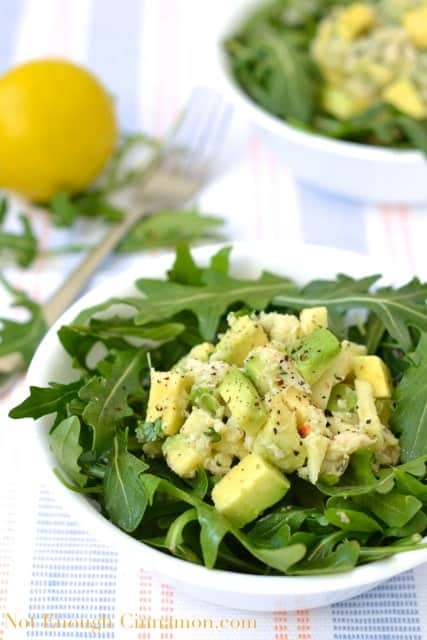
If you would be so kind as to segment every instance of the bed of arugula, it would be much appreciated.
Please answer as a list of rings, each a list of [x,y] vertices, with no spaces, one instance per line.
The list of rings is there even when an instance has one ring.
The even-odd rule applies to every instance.
[[[298,128],[330,137],[364,143],[396,147],[414,147],[427,154],[427,120],[421,121],[405,116],[386,103],[379,103],[360,115],[346,120],[340,120],[323,111],[320,102],[320,90],[322,82],[319,70],[310,54],[310,47],[319,21],[337,5],[351,4],[352,0],[309,0],[270,0],[261,4],[224,43],[233,75],[246,93],[263,108]]]
[[[13,418],[52,416],[49,442],[58,462],[57,475],[71,490],[81,492],[97,503],[104,515],[134,538],[180,558],[214,568],[255,574],[290,575],[323,574],[349,570],[357,565],[385,558],[397,552],[420,548],[422,537],[427,532],[427,285],[415,279],[402,288],[375,288],[378,275],[357,280],[343,274],[330,281],[314,281],[301,288],[287,278],[266,272],[256,280],[238,280],[229,275],[229,248],[221,249],[204,269],[196,265],[186,245],[179,246],[167,279],[139,279],[136,284],[142,296],[112,299],[81,312],[72,324],[60,328],[59,338],[79,375],[73,383],[51,382],[47,388],[32,387],[28,398],[10,412]],[[201,470],[193,480],[185,481],[176,476],[161,459],[145,458],[140,441],[153,442],[161,435],[161,422],[144,422],[149,383],[149,366],[166,371],[196,343],[214,338],[225,326],[225,315],[231,310],[241,313],[264,309],[295,310],[314,305],[327,305],[334,332],[366,344],[370,352],[380,354],[390,366],[396,387],[392,428],[401,438],[401,465],[373,472],[371,452],[363,449],[356,452],[339,484],[318,483],[317,487],[291,475],[291,489],[284,499],[242,530],[238,530],[214,510],[209,496],[214,478]],[[349,310],[359,311],[353,324],[348,322]],[[103,356],[93,357],[102,344]]]

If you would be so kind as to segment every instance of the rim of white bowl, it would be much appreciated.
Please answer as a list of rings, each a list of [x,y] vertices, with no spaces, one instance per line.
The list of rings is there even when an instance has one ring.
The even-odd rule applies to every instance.
[[[228,57],[223,48],[223,42],[233,31],[248,11],[251,4],[259,4],[259,0],[255,2],[249,2],[246,7],[241,7],[233,14],[229,15],[225,27],[220,35],[220,40],[216,47],[216,59],[230,99],[248,113],[250,119],[266,130],[271,132],[278,136],[322,152],[374,162],[378,162],[394,164],[418,164],[426,162],[424,154],[417,150],[392,149],[384,147],[378,147],[360,143],[332,138],[319,134],[299,130],[260,106],[248,95],[238,83],[231,72]]]
[[[349,572],[312,576],[262,576],[215,569],[210,569],[168,555],[134,539],[100,514],[87,498],[66,488],[53,472],[55,460],[47,445],[46,430],[38,428],[41,420],[34,421],[26,420],[32,441],[38,452],[35,457],[33,447],[27,447],[58,501],[86,530],[101,542],[112,546],[112,551],[119,552],[141,563],[148,569],[180,582],[222,592],[269,595],[280,598],[280,594],[304,595],[347,591],[376,584],[417,566],[427,561],[427,549],[398,553],[390,558],[357,567]],[[40,383],[39,373],[51,352],[60,349],[56,334],[59,327],[73,319],[80,310],[110,296],[120,284],[132,282],[142,274],[140,266],[106,279],[76,301],[57,321],[50,329],[40,344],[33,358],[26,379],[29,386]],[[332,254],[338,265],[345,257],[364,265],[374,265],[370,258],[354,252],[307,244],[301,244],[292,248],[292,253],[301,255],[301,250]],[[149,258],[150,271],[162,273],[171,265],[172,253]],[[232,243],[236,256],[251,257],[259,247],[257,243],[238,242]],[[209,256],[221,245],[216,244],[197,249],[194,253],[199,260]],[[280,255],[281,247],[274,245],[270,253]]]

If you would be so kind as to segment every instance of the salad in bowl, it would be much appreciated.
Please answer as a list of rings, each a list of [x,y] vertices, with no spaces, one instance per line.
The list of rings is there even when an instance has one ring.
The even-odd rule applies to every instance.
[[[427,530],[427,424],[425,415],[427,351],[427,286],[416,279],[402,287],[381,286],[378,276],[341,276],[311,281],[305,276],[295,278],[267,271],[254,273],[248,249],[233,259],[228,248],[217,249],[201,266],[183,245],[164,278],[154,264],[152,277],[138,278],[133,292],[119,279],[79,301],[49,333],[40,346],[29,373],[30,395],[10,412],[13,418],[36,418],[36,438],[44,463],[55,467],[54,485],[62,501],[103,539],[142,557],[141,561],[212,602],[268,611],[280,602],[288,608],[326,604],[355,594],[404,569],[427,559],[423,537]],[[106,291],[123,294],[105,300]]]

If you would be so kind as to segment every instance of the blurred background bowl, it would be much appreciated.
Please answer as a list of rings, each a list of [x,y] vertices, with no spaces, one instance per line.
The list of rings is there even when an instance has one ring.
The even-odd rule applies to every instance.
[[[354,199],[377,203],[396,203],[419,204],[427,202],[427,160],[421,152],[417,151],[396,150],[333,139],[305,132],[289,125],[259,106],[244,91],[233,76],[227,55],[223,47],[223,41],[238,28],[241,22],[253,8],[260,5],[260,0],[234,0],[230,5],[229,11],[225,12],[219,35],[217,57],[224,88],[228,98],[247,118],[256,128],[276,154],[297,177],[322,189]]]

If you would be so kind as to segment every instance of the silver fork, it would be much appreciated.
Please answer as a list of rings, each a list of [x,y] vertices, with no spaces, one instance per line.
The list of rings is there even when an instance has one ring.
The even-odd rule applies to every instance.
[[[205,183],[210,174],[213,163],[225,138],[231,113],[230,107],[216,94],[204,89],[196,89],[192,94],[177,125],[167,138],[161,152],[150,168],[138,190],[139,207],[127,214],[121,223],[114,226],[105,235],[96,247],[90,251],[78,266],[68,277],[61,287],[46,303],[43,308],[46,323],[50,327],[74,300],[97,268],[127,234],[133,226],[148,214],[164,208],[173,208],[181,206],[193,198]],[[0,395],[6,391],[14,380],[17,371],[24,367],[20,354],[13,353],[0,358]]]

